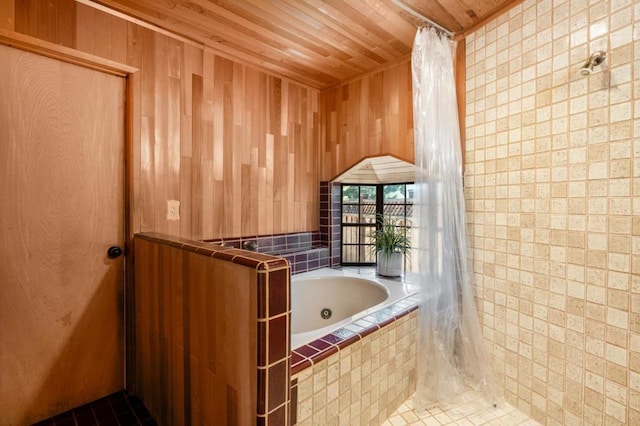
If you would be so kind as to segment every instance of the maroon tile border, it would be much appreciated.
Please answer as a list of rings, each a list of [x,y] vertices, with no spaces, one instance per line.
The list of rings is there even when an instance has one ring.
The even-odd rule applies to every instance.
[[[254,253],[268,255],[286,259],[291,264],[291,273],[295,274],[331,266],[331,257],[329,244],[327,239],[328,233],[318,232],[308,232],[242,237],[227,239],[211,239],[202,241],[208,244],[219,245],[229,250],[238,250],[250,243],[255,249]],[[236,252],[229,252],[225,254],[218,254],[214,257],[229,259],[238,254]],[[260,256],[254,256],[255,260]]]
[[[320,182],[320,238],[323,244],[327,246],[329,250],[328,266],[333,267],[340,266],[341,262],[341,184],[324,181]]]
[[[257,302],[258,320],[257,326],[258,336],[258,411],[256,419],[256,425],[273,426],[286,426],[288,422],[290,403],[290,384],[291,358],[289,349],[290,345],[290,319],[291,315],[290,280],[289,268],[263,271],[259,269],[257,276],[258,298]]]
[[[270,270],[286,268],[289,264],[287,260],[283,258],[270,255],[217,245],[205,242],[189,240],[177,237],[159,233],[138,233],[135,237],[148,241],[173,247],[230,262],[259,270],[269,271]]]
[[[337,330],[314,341],[292,350],[291,371],[292,376],[321,361],[331,355],[345,348],[368,335],[396,321],[418,309],[419,295],[413,295],[399,301],[392,305]]]
[[[298,379],[296,378],[291,381],[291,387],[290,416],[291,420],[290,424],[294,426],[297,422],[297,416],[298,394]]]

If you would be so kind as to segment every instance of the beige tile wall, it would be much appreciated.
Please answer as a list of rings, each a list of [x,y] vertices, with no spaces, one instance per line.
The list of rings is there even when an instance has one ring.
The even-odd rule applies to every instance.
[[[475,276],[484,335],[507,400],[539,421],[550,425],[595,424],[640,424],[640,0],[528,0],[474,32],[466,40],[467,103],[466,188]],[[592,52],[601,49],[607,51],[606,68],[586,78],[579,75],[580,66]]]
[[[417,310],[416,310],[334,354],[291,378],[297,380],[297,425],[352,425],[375,426],[384,422],[415,390],[416,380]]]

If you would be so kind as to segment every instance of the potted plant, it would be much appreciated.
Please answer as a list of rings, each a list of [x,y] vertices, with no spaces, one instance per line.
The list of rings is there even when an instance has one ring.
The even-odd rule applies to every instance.
[[[390,216],[377,215],[377,219],[378,225],[375,231],[371,232],[369,236],[374,240],[374,244],[370,249],[377,254],[377,273],[382,276],[397,277],[401,275],[403,269],[402,264],[403,256],[406,256],[410,248],[410,242],[406,235],[404,227],[398,225],[398,221]]]

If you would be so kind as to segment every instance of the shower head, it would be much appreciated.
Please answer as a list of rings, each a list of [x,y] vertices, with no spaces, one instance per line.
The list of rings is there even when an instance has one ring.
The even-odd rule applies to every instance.
[[[606,57],[606,53],[603,51],[597,51],[591,55],[586,61],[580,69],[580,73],[584,76],[590,75],[593,71],[594,67],[601,65],[605,61]]]

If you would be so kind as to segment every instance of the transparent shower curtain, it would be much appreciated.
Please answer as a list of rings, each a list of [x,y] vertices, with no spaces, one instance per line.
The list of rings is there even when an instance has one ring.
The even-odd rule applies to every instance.
[[[416,34],[412,56],[413,93],[415,145],[415,164],[414,237],[413,250],[417,250],[418,269],[423,297],[419,318],[418,384],[414,401],[416,408],[425,408],[436,402],[456,401],[469,388],[480,390],[493,402],[495,395],[490,366],[484,356],[482,335],[474,302],[473,289],[467,265],[466,222],[463,191],[460,137],[453,68],[453,42],[433,29],[421,28]]]

